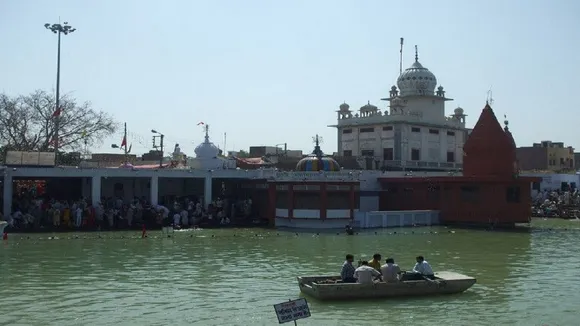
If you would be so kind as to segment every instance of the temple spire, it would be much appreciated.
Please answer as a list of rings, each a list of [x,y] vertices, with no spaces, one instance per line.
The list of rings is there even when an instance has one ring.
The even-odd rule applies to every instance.
[[[210,125],[206,124],[204,130],[205,128],[205,142],[208,143],[209,143],[209,126]]]
[[[415,47],[415,61],[418,62],[418,48],[416,44]]]
[[[323,154],[320,148],[320,144],[322,141],[322,137],[320,137],[317,133],[315,137],[313,137],[313,142],[315,143],[315,147],[313,152],[312,152],[318,159],[322,158]]]

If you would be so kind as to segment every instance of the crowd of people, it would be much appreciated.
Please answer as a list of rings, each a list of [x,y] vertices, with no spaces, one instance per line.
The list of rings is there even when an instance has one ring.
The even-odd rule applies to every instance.
[[[576,219],[580,218],[580,193],[578,189],[562,190],[552,190],[536,191],[532,195],[532,215],[536,217],[553,217],[571,219]]]
[[[13,213],[9,216],[0,216],[0,220],[4,220],[8,223],[7,230],[24,231],[106,230],[116,230],[139,229],[144,226],[148,229],[154,229],[172,225],[176,229],[194,227],[223,227],[235,224],[246,224],[251,223],[252,207],[252,199],[236,200],[217,198],[205,208],[200,199],[195,197],[175,198],[170,205],[153,205],[145,198],[135,198],[129,201],[112,197],[102,198],[100,203],[94,206],[83,197],[76,200],[60,200],[44,197],[39,197],[23,192],[13,199]]]
[[[395,282],[411,280],[424,280],[422,279],[434,280],[435,278],[432,268],[423,256],[417,256],[415,264],[411,272],[403,272],[395,262],[393,258],[387,258],[384,264],[381,263],[383,257],[379,254],[374,254],[372,260],[368,261],[359,261],[358,267],[354,268],[354,256],[351,254],[347,254],[340,273],[342,283],[349,283],[372,284],[376,282]]]

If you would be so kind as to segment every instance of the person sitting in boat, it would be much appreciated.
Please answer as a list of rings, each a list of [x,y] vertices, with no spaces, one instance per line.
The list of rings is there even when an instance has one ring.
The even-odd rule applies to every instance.
[[[381,270],[382,278],[384,282],[395,282],[399,281],[399,275],[401,271],[400,267],[396,264],[393,258],[388,258],[385,262],[386,264],[381,267]]]
[[[348,254],[347,253],[345,262],[343,263],[340,275],[343,283],[356,283],[357,281],[354,276],[355,272],[355,268],[353,265],[354,257],[352,254]]]
[[[413,269],[413,273],[419,274],[426,278],[431,279],[435,279],[433,271],[429,263],[425,260],[423,256],[417,256],[416,259],[416,263]]]
[[[374,283],[374,279],[379,278],[380,278],[381,274],[375,269],[369,265],[368,261],[362,261],[361,266],[356,269],[354,273],[354,277],[357,279],[357,283],[362,284],[372,284]]]
[[[373,259],[370,261],[368,263],[369,266],[380,272],[381,270],[381,262],[382,256],[379,254],[377,253],[373,255]]]

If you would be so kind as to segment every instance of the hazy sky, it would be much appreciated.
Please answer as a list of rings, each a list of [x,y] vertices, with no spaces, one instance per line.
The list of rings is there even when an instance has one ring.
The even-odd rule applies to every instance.
[[[0,0],[0,92],[16,95],[40,89],[55,89],[56,53],[57,37],[42,26],[48,22],[68,21],[78,31],[63,38],[61,90],[110,113],[120,122],[127,122],[134,151],[140,153],[150,149],[152,127],[164,133],[170,149],[178,141],[183,151],[192,156],[195,145],[204,139],[202,131],[196,124],[201,121],[211,124],[211,139],[223,149],[223,134],[227,132],[227,150],[247,149],[250,145],[274,145],[287,142],[290,149],[312,150],[312,136],[318,133],[324,138],[323,150],[329,154],[336,150],[336,130],[326,126],[336,122],[336,109],[344,100],[356,109],[370,101],[384,110],[387,106],[380,98],[385,97],[399,74],[399,37],[405,37],[404,68],[413,61],[413,45],[418,44],[421,63],[432,71],[453,101],[447,104],[448,114],[459,105],[467,111],[469,127],[476,122],[491,86],[496,116],[507,115],[518,146],[549,139],[580,147],[580,142],[576,136],[580,69],[580,1],[495,0],[479,1],[345,1],[341,0],[293,1],[185,1],[114,0],[80,1]],[[121,130],[94,151],[111,151],[110,144],[121,141]]]

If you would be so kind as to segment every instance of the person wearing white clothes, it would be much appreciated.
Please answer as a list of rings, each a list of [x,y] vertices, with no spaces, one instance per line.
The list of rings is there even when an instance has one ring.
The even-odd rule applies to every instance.
[[[80,206],[81,205],[76,205],[75,216],[75,226],[78,228],[82,226],[82,210]]]
[[[425,260],[423,256],[417,256],[416,259],[416,263],[413,269],[413,272],[416,273],[420,274],[425,277],[431,279],[435,279],[433,271],[431,267],[427,261]]]
[[[174,228],[180,225],[181,215],[179,213],[175,213],[173,217],[173,226]]]
[[[381,266],[381,270],[382,278],[384,282],[395,282],[399,280],[399,275],[401,272],[400,267],[396,264],[395,263],[393,258],[388,258],[385,265]]]
[[[357,280],[357,283],[364,284],[373,284],[375,278],[380,277],[381,274],[375,269],[372,267],[368,266],[368,262],[366,261],[362,261],[361,266],[356,269],[354,273],[354,278],[358,279]]]
[[[188,211],[184,209],[180,212],[181,220],[181,224],[183,227],[187,227],[189,224],[189,222]]]

